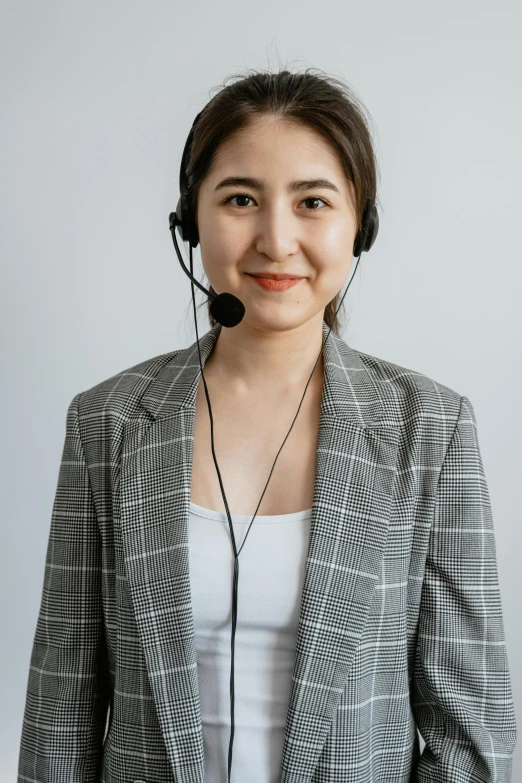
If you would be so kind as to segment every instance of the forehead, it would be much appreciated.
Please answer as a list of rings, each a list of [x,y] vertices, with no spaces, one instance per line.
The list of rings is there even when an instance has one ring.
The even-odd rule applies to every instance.
[[[248,125],[240,129],[225,140],[215,153],[212,170],[216,172],[230,166],[245,166],[252,164],[272,165],[278,169],[283,165],[287,168],[297,167],[302,170],[306,166],[309,174],[327,170],[341,180],[345,180],[343,167],[336,151],[326,138],[314,129],[295,120],[264,116],[250,120]]]

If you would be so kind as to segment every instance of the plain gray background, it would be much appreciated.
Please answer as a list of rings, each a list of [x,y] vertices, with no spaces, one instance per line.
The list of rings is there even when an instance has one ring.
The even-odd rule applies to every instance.
[[[2,156],[1,314],[2,318],[2,541],[0,557],[2,650],[0,736],[0,781],[15,781],[30,656],[40,602],[51,514],[65,432],[66,409],[74,395],[138,362],[187,345],[195,340],[190,285],[177,260],[168,228],[168,214],[177,206],[180,154],[194,117],[226,77],[249,68],[302,70],[309,65],[346,80],[371,112],[380,171],[380,234],[371,252],[363,254],[344,304],[349,315],[342,338],[357,349],[419,371],[469,397],[477,417],[480,443],[493,509],[506,638],[519,725],[522,721],[521,623],[521,356],[521,136],[522,11],[519,1],[443,0],[436,3],[268,0],[264,3],[151,1],[42,2],[19,0],[1,3]],[[513,782],[522,780],[522,750],[520,741],[515,752]],[[200,335],[209,328],[205,308],[200,309]],[[203,281],[197,248],[194,258],[199,279]]]

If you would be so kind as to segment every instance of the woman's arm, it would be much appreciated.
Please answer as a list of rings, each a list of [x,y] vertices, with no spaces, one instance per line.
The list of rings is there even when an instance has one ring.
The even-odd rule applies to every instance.
[[[51,522],[41,603],[32,650],[19,757],[18,783],[95,783],[99,768],[109,696],[108,675],[104,641],[101,593],[101,542],[87,466],[79,430],[78,410],[81,393],[74,397],[68,408],[65,440]]]
[[[505,640],[497,570],[496,550],[490,500],[479,447],[475,414],[470,401],[462,396],[459,417],[445,456],[438,483],[435,509],[421,597],[418,636],[411,698],[413,712],[420,732],[426,743],[416,771],[415,783],[511,783],[512,754],[516,741],[516,725]]]

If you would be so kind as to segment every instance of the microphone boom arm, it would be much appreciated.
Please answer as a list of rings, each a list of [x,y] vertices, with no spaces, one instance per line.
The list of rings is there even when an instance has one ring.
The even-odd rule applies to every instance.
[[[169,217],[169,225],[175,249],[182,267],[187,275],[198,288],[208,297],[211,302],[216,298],[217,294],[214,294],[203,287],[194,277],[186,266],[180,253],[175,236],[175,228],[178,223],[176,212],[172,212]]]

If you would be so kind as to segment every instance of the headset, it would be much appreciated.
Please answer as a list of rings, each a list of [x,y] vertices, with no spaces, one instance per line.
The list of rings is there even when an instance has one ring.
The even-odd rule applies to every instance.
[[[210,311],[214,319],[224,327],[231,328],[240,323],[245,313],[245,307],[239,298],[229,292],[213,293],[200,284],[193,275],[192,249],[199,244],[199,235],[194,214],[189,201],[189,181],[187,164],[195,128],[203,110],[195,118],[185,144],[180,167],[179,183],[180,195],[175,212],[169,214],[169,226],[175,248],[180,264],[191,281],[193,310],[200,366],[209,413],[211,428],[211,448],[226,511],[234,556],[233,591],[231,622],[231,655],[230,698],[231,728],[228,755],[228,783],[230,783],[233,753],[234,723],[234,661],[235,635],[237,620],[237,600],[239,565],[239,553],[243,547],[264,495],[279,455],[293,427],[311,379],[331,331],[330,327],[307,383],[296,414],[288,432],[276,456],[262,494],[239,551],[237,550],[231,517],[215,453],[214,443],[213,420],[209,394],[203,371],[197,323],[194,284],[208,297],[210,304]],[[341,306],[356,271],[362,252],[368,252],[374,243],[378,233],[379,219],[376,205],[368,200],[364,209],[360,228],[354,241],[353,256],[358,259],[354,272],[337,308],[334,319]],[[175,232],[176,227],[182,240],[189,243],[190,272],[184,262],[177,243]]]

